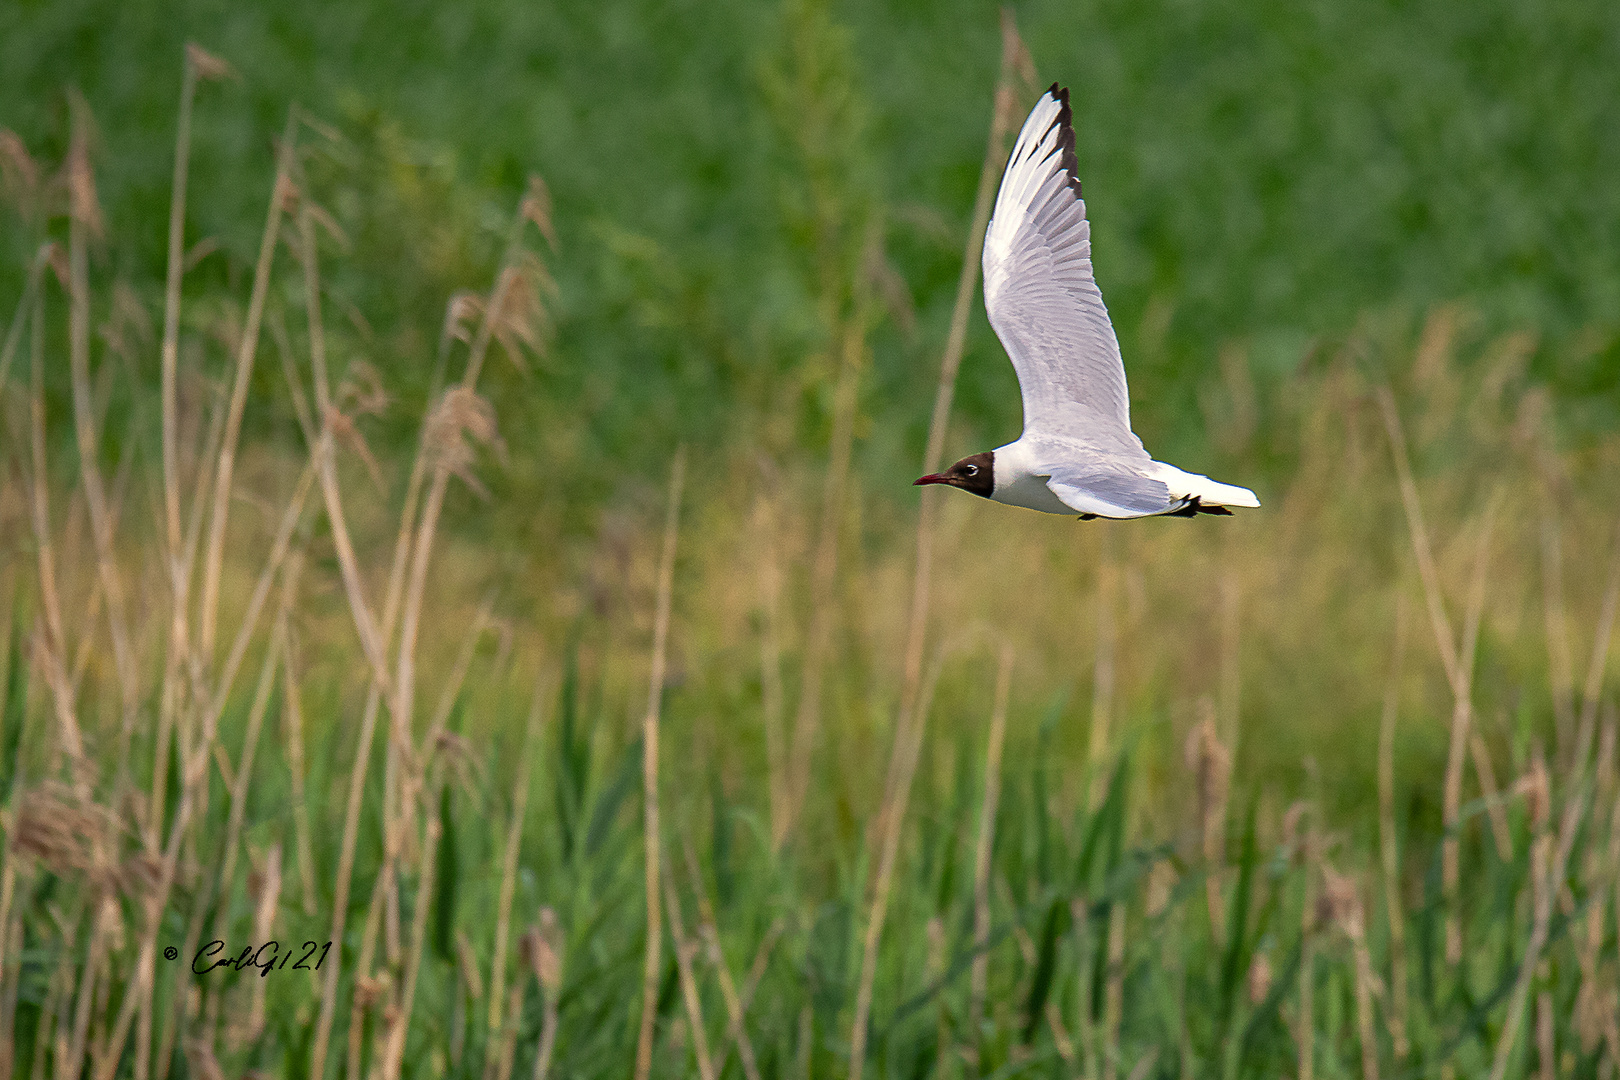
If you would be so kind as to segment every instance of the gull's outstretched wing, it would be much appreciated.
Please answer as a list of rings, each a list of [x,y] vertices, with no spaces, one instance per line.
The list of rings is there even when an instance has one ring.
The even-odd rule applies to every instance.
[[[1025,434],[1040,433],[1072,440],[1090,450],[1134,464],[1148,457],[1130,428],[1127,386],[1118,344],[1092,271],[1088,225],[1076,165],[1068,92],[1054,84],[1035,106],[1022,129],[1003,176],[983,250],[984,295],[989,320],[1011,358],[1022,392]]]

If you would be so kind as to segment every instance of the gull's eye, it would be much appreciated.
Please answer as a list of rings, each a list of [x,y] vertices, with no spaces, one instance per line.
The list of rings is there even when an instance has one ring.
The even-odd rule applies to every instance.
[[[963,471],[964,475],[970,477],[976,476],[979,471],[979,467],[976,465],[971,464],[964,466]]]

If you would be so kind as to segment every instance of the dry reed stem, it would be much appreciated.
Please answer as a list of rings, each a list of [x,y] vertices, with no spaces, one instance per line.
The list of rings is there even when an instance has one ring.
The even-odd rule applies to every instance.
[[[191,998],[183,989],[183,980],[176,979],[176,992],[172,998],[170,1024],[162,1033],[157,1056],[157,1076],[168,1076],[170,1056],[176,1041],[184,1041]],[[229,902],[229,882],[234,873],[235,853],[229,852],[229,872],[210,881],[203,894],[205,901],[195,904],[188,921],[182,952],[188,956],[194,955],[200,941],[205,918],[211,903],[218,899],[223,885],[225,904]],[[255,738],[273,686],[273,678],[280,659],[280,641],[273,637],[264,655],[249,720]],[[218,762],[228,791],[236,786],[222,757],[223,750],[209,738],[197,749],[199,754],[206,754],[212,749]],[[206,722],[215,731],[222,714],[209,712]],[[216,912],[216,927],[222,927],[226,913],[223,907]],[[217,1010],[219,997],[211,996],[207,999],[211,1009]],[[245,799],[233,804],[233,820],[236,805],[245,806]],[[222,930],[215,936],[224,938]]]
[[[493,592],[482,603],[464,639],[450,678],[443,690],[438,711],[424,741],[424,754],[416,755],[411,741],[389,744],[390,763],[400,762],[404,776],[403,789],[396,791],[391,805],[385,785],[383,836],[384,858],[379,873],[380,888],[373,893],[371,905],[382,905],[381,916],[385,930],[385,955],[389,966],[397,965],[400,958],[398,891],[398,871],[401,858],[408,856],[405,847],[414,828],[416,802],[425,782],[418,779],[419,771],[432,767],[434,753],[440,746],[445,725],[464,684],[478,641],[487,627],[494,598]],[[375,934],[379,913],[372,909],[368,914],[365,934]],[[413,739],[408,731],[405,739]]]
[[[373,676],[364,710],[357,750],[357,767],[352,771],[338,874],[338,888],[333,909],[333,940],[342,940],[364,780],[378,712],[387,689],[386,672],[373,663]],[[386,592],[382,624],[384,644],[391,639],[409,563],[412,532],[421,485],[426,475],[428,431],[425,424],[408,487]],[[331,443],[325,407],[320,409],[323,420],[319,437],[313,429],[313,419],[303,399],[289,341],[278,321],[272,320],[272,329],[280,343],[285,371],[299,419],[314,458],[324,462],[323,448]],[[323,1070],[334,1012],[336,984],[340,964],[326,969],[322,990],[322,1007],[312,1048],[311,1075],[319,1079]],[[475,373],[489,342],[488,319],[474,344],[468,373]],[[325,403],[324,346],[320,348],[316,372],[318,402]],[[311,245],[306,245],[306,297],[313,253]],[[451,335],[442,337],[439,369],[443,366]],[[319,327],[319,304],[311,306],[312,330]],[[523,220],[520,211],[508,248],[515,246],[518,228]],[[495,285],[495,299],[503,295],[504,272]],[[312,332],[312,363],[317,359],[317,334]],[[386,676],[381,680],[375,677],[380,670]]]
[[[1555,1039],[1553,1003],[1550,992],[1543,990],[1537,996],[1537,1042],[1539,1054],[1539,1080],[1557,1080],[1558,1072]]]
[[[4,861],[0,868],[0,1080],[10,1080],[14,1057],[12,1038],[15,1016],[15,1006],[22,964],[6,964],[7,957],[18,954],[21,944],[13,945],[14,932],[12,906],[15,894],[17,854],[13,842],[14,825],[9,814],[4,816],[4,840],[0,844]],[[19,910],[16,931],[20,932],[21,914]]]
[[[1617,526],[1609,557],[1609,571],[1593,642],[1593,648],[1588,664],[1586,680],[1583,689],[1583,701],[1576,734],[1576,746],[1580,747],[1590,740],[1596,719],[1609,653],[1609,647],[1617,609],[1620,604],[1620,526]]]
[[[129,640],[123,587],[113,552],[113,519],[99,466],[98,429],[92,397],[90,373],[90,301],[88,277],[87,224],[76,213],[70,221],[69,238],[69,354],[76,441],[79,453],[81,478],[90,525],[100,589],[103,593],[120,692],[120,762],[127,759],[126,749],[133,731],[139,700],[137,661]],[[84,118],[76,111],[70,154],[74,170],[89,174],[88,141]],[[93,636],[93,628],[87,624],[84,631],[85,642]]]
[[[391,808],[385,799],[383,832],[384,858],[375,881],[362,934],[361,957],[357,970],[364,978],[371,965],[379,922],[386,922],[385,957],[391,968],[399,964],[401,947],[398,938],[398,871],[408,830],[413,827],[417,785],[409,782],[405,792],[397,796],[398,804]],[[437,746],[440,733],[464,682],[478,640],[487,626],[493,597],[488,597],[480,608],[465,638],[450,680],[446,685],[439,709],[425,742],[429,749]],[[349,1045],[350,1075],[358,1075],[361,1047],[358,1034],[364,1007],[357,998],[350,1008],[353,1014]],[[411,746],[405,745],[390,748],[398,754],[411,755]],[[431,845],[421,848],[424,859],[431,859]]]
[[[95,626],[100,619],[103,600],[103,582],[99,574],[91,583],[89,595],[81,609],[82,613],[80,623],[83,629],[76,647],[73,662],[69,670],[69,678],[73,699],[78,700],[84,677],[88,670],[96,641]],[[116,533],[119,516],[115,505],[110,513],[111,530]],[[80,504],[75,501],[70,512],[70,520]]]
[[[144,836],[148,852],[157,850],[163,821],[169,745],[183,708],[181,675],[188,663],[190,633],[188,623],[189,568],[184,568],[180,488],[178,388],[178,338],[184,256],[184,222],[189,166],[191,113],[199,71],[189,50],[183,65],[169,223],[164,318],[160,360],[161,444],[166,552],[170,590],[169,644],[165,654],[149,818]],[[146,1080],[149,1063],[151,1012],[144,1013],[136,1049],[135,1080]],[[186,747],[182,745],[180,757],[185,758]]]
[[[1556,723],[1558,755],[1561,761],[1567,755],[1574,733],[1575,724],[1572,700],[1574,679],[1564,600],[1564,580],[1562,551],[1557,502],[1553,495],[1551,479],[1543,469],[1543,500],[1540,533],[1542,551],[1543,609],[1549,664],[1550,687]]]
[[[1401,866],[1394,817],[1394,743],[1399,710],[1399,693],[1406,647],[1405,598],[1397,595],[1394,643],[1381,716],[1378,760],[1379,831],[1384,897],[1389,933],[1391,1004],[1388,1018],[1396,1061],[1404,1061],[1409,1050],[1405,1022],[1408,1010],[1404,910],[1401,900]]]
[[[781,916],[775,918],[757,948],[746,979],[740,991],[725,989],[732,981],[730,973],[726,967],[711,913],[705,917],[704,933],[708,939],[711,961],[717,964],[723,995],[727,1000],[728,1011],[732,1009],[731,1001],[735,999],[735,1017],[728,1032],[728,1041],[716,1058],[716,1075],[722,1075],[733,1045],[738,1047],[745,1075],[750,1080],[757,1080],[757,1060],[746,1031],[745,1019],[774,947],[786,925]],[[700,903],[707,907],[707,896],[700,891]]]
[[[204,716],[204,728],[197,746],[183,760],[181,796],[159,866],[157,883],[147,896],[146,925],[138,954],[134,990],[127,988],[108,1042],[108,1053],[94,1074],[96,1080],[110,1080],[122,1057],[122,1049],[137,1008],[144,1008],[149,1020],[157,940],[170,891],[176,877],[181,843],[189,828],[194,807],[199,800],[197,789],[205,778],[210,751],[216,736],[217,718],[210,713]],[[138,1046],[136,1070],[144,1075],[145,1066]],[[166,1075],[166,1065],[159,1075]]]
[[[386,972],[378,976],[371,975],[375,954],[378,924],[381,917],[382,901],[389,879],[385,872],[381,871],[375,876],[360,939],[360,948],[354,969],[356,974],[351,1001],[350,1021],[347,1037],[347,1061],[344,1076],[351,1078],[360,1078],[363,1049],[365,1012],[376,1004],[387,991],[390,973]]]
[[[1001,760],[1005,734],[1006,714],[1014,654],[1010,644],[1004,644],[1000,653],[985,760],[985,778],[974,864],[974,947],[976,952],[971,969],[968,1026],[971,1038],[978,1044],[988,979],[990,918],[989,870],[1000,791]]]
[[[854,308],[841,328],[838,371],[833,396],[833,412],[828,463],[824,473],[820,518],[810,577],[813,605],[801,668],[800,693],[789,752],[788,796],[781,826],[784,839],[793,832],[809,790],[811,763],[821,724],[823,674],[836,627],[838,550],[845,520],[845,489],[848,482],[859,381],[867,359],[867,339],[875,297],[867,267],[873,263],[881,241],[882,229],[875,219],[868,223],[863,256],[856,272]]]
[[[638,1035],[635,1079],[646,1080],[650,1072],[661,949],[661,934],[659,877],[660,831],[658,795],[659,724],[664,678],[680,505],[685,464],[685,448],[678,448],[672,463],[668,507],[658,574],[653,650],[647,706],[643,722],[643,780],[647,924],[642,1011]]]
[[[784,695],[781,670],[781,649],[779,637],[781,574],[776,555],[779,533],[775,504],[770,495],[762,491],[756,497],[754,520],[759,552],[758,575],[761,600],[761,664],[762,718],[766,747],[768,791],[772,845],[778,849],[786,836],[789,779],[786,774],[786,752],[783,741]],[[775,477],[765,477],[765,486],[772,486]]]
[[[1094,663],[1091,723],[1087,746],[1089,809],[1095,813],[1106,796],[1107,780],[1106,765],[1110,735],[1115,678],[1114,652],[1115,644],[1114,614],[1119,569],[1114,556],[1114,532],[1105,525],[1098,533],[1099,553],[1097,573],[1097,639]]]
[[[235,870],[257,742],[274,687],[276,673],[284,654],[285,640],[281,633],[273,634],[265,654],[260,676],[250,708],[241,757],[233,782],[229,786],[230,809],[224,846],[212,894],[220,902],[215,917],[213,939],[225,939],[228,925],[230,900]],[[285,625],[285,614],[290,608],[302,560],[295,559],[284,579],[281,603],[281,624]]]
[[[200,543],[204,518],[206,487],[209,471],[205,464],[216,457],[224,435],[225,401],[220,390],[216,389],[214,402],[194,477],[195,483],[182,553],[177,574],[187,591],[185,602],[189,603],[189,591]],[[205,709],[210,696],[206,683],[206,675],[189,637],[185,644],[183,663],[176,669],[175,677],[183,681],[183,695],[176,698],[183,706],[176,717],[179,755],[182,760],[188,756],[199,711]],[[202,791],[199,817],[206,816],[210,791],[206,785]],[[186,843],[194,846],[196,838],[187,836]],[[188,850],[188,855],[195,855],[194,850]]]
[[[1494,494],[1485,511],[1477,551],[1462,642],[1455,640],[1444,606],[1439,579],[1412,472],[1406,440],[1392,393],[1387,386],[1380,386],[1377,393],[1392,448],[1412,545],[1419,568],[1434,633],[1454,700],[1443,801],[1443,820],[1447,832],[1442,845],[1442,891],[1446,906],[1445,929],[1447,963],[1460,963],[1462,952],[1461,931],[1456,906],[1460,870],[1458,826],[1464,757],[1467,751],[1472,714],[1471,686],[1478,633],[1486,592],[1486,573],[1490,535],[1501,492]]]
[[[1455,695],[1462,692],[1459,680],[1459,661],[1450,622],[1445,611],[1443,596],[1428,534],[1410,464],[1410,457],[1404,432],[1393,395],[1388,386],[1380,386],[1376,393],[1390,440],[1414,553],[1419,569],[1434,635],[1444,669]]]
[[[1123,1007],[1126,913],[1125,904],[1117,901],[1111,905],[1108,930],[1104,1008],[1104,1037],[1103,1074],[1104,1080],[1115,1080],[1121,1056],[1120,1038],[1123,1016]]]
[[[415,680],[414,659],[430,554],[451,474],[466,471],[453,462],[452,455],[440,447],[409,559],[408,585],[405,590],[397,658],[398,699],[390,739],[398,738],[401,746],[408,745]],[[449,421],[447,407],[456,391],[472,396],[490,343],[506,310],[507,299],[523,278],[518,256],[522,227],[530,204],[527,198],[521,203],[509,230],[506,251],[478,330],[470,346],[468,362],[461,381],[432,411],[424,425],[419,461],[425,466],[439,414],[444,413]],[[461,444],[461,421],[455,420],[451,442]]]
[[[198,719],[209,697],[204,673],[191,646],[188,622],[182,617],[179,627],[187,635],[171,649],[176,660],[171,666],[166,653],[162,702],[170,711],[159,716],[159,754],[154,771],[162,776],[152,784],[153,837],[149,850],[157,850],[167,784],[169,738],[173,735],[176,757],[183,762],[191,757]],[[172,578],[175,588],[172,604],[184,615],[202,527],[205,485],[209,470],[202,464],[215,458],[224,428],[223,401],[217,393],[196,461],[195,486],[181,551],[174,561]],[[189,832],[182,837],[187,865],[198,865],[197,837]],[[206,782],[197,794],[196,819],[206,819],[210,790]],[[166,1075],[171,1047],[164,1045],[159,1056],[159,1075]],[[179,780],[183,792],[189,776],[182,768]]]
[[[178,405],[177,384],[178,338],[184,254],[184,226],[189,164],[191,116],[198,72],[189,53],[184,64],[176,138],[175,162],[171,192],[161,363],[162,450],[165,516],[172,583],[176,601],[171,632],[171,647],[177,655],[184,650],[177,648],[188,636],[185,626],[184,590],[178,575],[178,560],[181,549],[181,515],[178,446]]]
[[[927,943],[924,965],[924,985],[935,985],[944,975],[946,968],[946,932],[943,920],[935,914],[925,923],[925,935]],[[943,994],[936,996],[935,1007],[936,1016],[934,1038],[935,1046],[939,1055],[946,1055],[951,1044],[949,1010]]]
[[[934,471],[943,450],[956,377],[965,347],[966,325],[997,178],[1005,158],[1004,142],[1020,111],[1013,88],[1014,71],[1029,60],[1011,14],[1003,8],[1001,19],[1002,49],[990,127],[952,313],[951,329],[943,353],[923,465],[925,473]],[[896,717],[895,745],[891,753],[891,774],[907,755],[902,751],[916,708],[923,661],[931,583],[933,523],[937,510],[937,493],[928,487],[920,499],[916,553],[899,710]],[[862,1080],[877,952],[887,901],[887,881],[892,875],[905,792],[900,791],[898,814],[893,806],[882,812],[886,832],[876,891],[868,918],[852,1028],[849,1080]],[[902,788],[909,789],[910,772],[901,767]],[[886,789],[885,805],[891,801]]]
[[[412,716],[415,688],[415,654],[430,555],[450,476],[454,473],[475,484],[466,467],[451,450],[462,447],[464,420],[455,403],[466,402],[478,416],[474,420],[490,429],[484,441],[493,438],[493,411],[473,393],[491,338],[501,332],[501,320],[506,317],[507,298],[527,280],[519,254],[523,223],[531,219],[546,233],[549,219],[543,212],[531,213],[532,193],[523,199],[509,228],[506,251],[478,332],[470,347],[468,363],[460,384],[433,407],[425,420],[407,508],[412,513],[430,449],[436,452],[432,481],[415,535],[413,551],[409,542],[409,516],[403,518],[396,554],[409,558],[395,674],[396,695],[388,743],[388,780],[394,780],[402,756],[413,751]],[[409,823],[413,812],[411,799],[405,797],[400,808]],[[392,618],[385,618],[384,648],[392,627]],[[386,795],[394,786],[388,783],[385,787],[385,816],[388,809]],[[398,899],[390,888],[391,913]],[[388,613],[393,611],[392,578]],[[530,193],[535,190],[537,178],[531,178]],[[408,775],[407,790],[415,788]],[[448,445],[433,445],[440,439]]]
[[[14,1042],[15,1016],[20,990],[20,965],[14,965],[7,976],[0,978],[0,1080],[11,1080],[15,1066],[15,1046]],[[14,953],[22,948],[22,922],[19,916],[0,927],[0,932],[5,932],[8,950]]]
[[[348,602],[370,669],[373,701],[387,697],[395,707],[386,665],[371,617],[364,599],[352,544],[349,538],[335,474],[328,408],[329,402],[313,222],[304,200],[300,202],[299,219],[306,301],[318,413],[322,419],[320,433],[311,446]],[[368,700],[357,741],[356,756],[351,774],[332,910],[331,940],[343,941],[365,773],[368,768],[378,709]],[[341,962],[326,967],[322,988],[322,1001],[311,1051],[311,1076],[319,1080],[324,1076],[324,1066],[336,1004],[336,984]],[[284,356],[291,385],[297,387],[297,379],[290,367],[291,356]]]
[[[314,219],[307,199],[300,198],[298,215],[306,301],[317,415],[321,418],[320,437],[313,451],[345,592],[364,654],[371,667],[371,676],[397,716],[399,705],[385,659],[378,628],[364,594],[364,586],[343,509],[335,468],[335,448],[332,433],[332,411],[326,356]]]
[[[558,1000],[562,985],[563,941],[555,911],[549,907],[542,907],[538,924],[525,934],[523,941],[530,965],[541,985],[543,998],[541,1035],[531,1080],[547,1080],[558,1030]]]
[[[975,196],[974,209],[964,248],[963,260],[952,309],[952,317],[941,365],[923,464],[924,473],[936,472],[943,451],[956,379],[964,352],[967,326],[980,267],[985,231],[993,206],[997,182],[1006,158],[1004,144],[1008,133],[1016,126],[1022,111],[1013,79],[1030,66],[1029,54],[1020,37],[1012,11],[1004,6],[999,14],[1002,47],[988,139]],[[1026,76],[1026,82],[1034,82],[1032,76]]]
[[[1589,794],[1585,788],[1592,738],[1592,725],[1583,725],[1578,734],[1565,791],[1563,814],[1554,844],[1552,835],[1542,828],[1543,834],[1532,849],[1532,882],[1534,886],[1534,913],[1532,930],[1503,1026],[1496,1045],[1490,1080],[1502,1080],[1516,1039],[1532,981],[1548,938],[1555,900],[1564,887],[1568,862]],[[1547,802],[1545,771],[1538,758],[1535,765],[1543,774],[1541,782],[1542,802]],[[1540,811],[1550,825],[1550,805]]]
[[[495,1053],[487,1060],[483,1080],[509,1080],[512,1068],[518,1024],[522,1011],[522,1005],[527,982],[519,982],[510,989],[508,996],[508,1020],[503,1026],[504,1033]]]
[[[215,478],[208,544],[205,555],[199,638],[197,645],[198,662],[205,668],[212,663],[226,530],[237,445],[257,349],[283,211],[290,192],[298,113],[296,106],[290,109],[279,149],[279,162],[273,183],[249,303],[246,324],[240,338],[222,444],[215,462]]]
[[[1229,554],[1220,580],[1219,595],[1220,623],[1219,648],[1219,677],[1217,697],[1217,730],[1235,763],[1238,754],[1240,731],[1242,586],[1240,579],[1232,567],[1242,559],[1232,549],[1237,534],[1229,532],[1224,540]]]
[[[29,265],[24,287],[14,318],[0,347],[0,399],[3,395],[11,365],[20,345],[22,332],[28,321],[28,314],[32,310],[35,296],[41,285],[43,269],[49,261],[54,244],[44,243],[39,247]]]
[[[1366,940],[1364,911],[1359,884],[1353,876],[1338,874],[1331,865],[1324,863],[1322,869],[1324,880],[1322,906],[1326,920],[1335,923],[1350,941],[1355,967],[1354,993],[1363,1080],[1378,1080],[1378,1064],[1377,1041],[1372,1002],[1376,981]]]
[[[1128,1080],[1145,1080],[1152,1071],[1157,1062],[1159,1055],[1159,1050],[1155,1047],[1148,1050],[1137,1062],[1128,1075]]]
[[[698,1071],[701,1080],[715,1080],[717,1075],[711,1060],[699,992],[692,970],[692,960],[697,953],[698,945],[686,937],[672,873],[663,877],[664,898],[667,909],[671,936],[677,964],[680,985]]]
[[[1083,1076],[1089,1078],[1098,1076],[1098,1052],[1093,1014],[1092,980],[1090,974],[1093,958],[1090,924],[1090,906],[1084,897],[1073,897],[1069,903],[1077,957],[1076,1036],[1079,1042]]]
[[[46,1047],[50,1046],[56,1067],[57,1080],[72,1080],[67,1076],[66,1067],[69,1046],[63,1028],[63,1009],[72,990],[76,932],[75,928],[76,920],[64,920],[52,905],[51,912],[62,935],[62,947],[47,990],[47,1002],[37,1029],[32,1074],[38,1080],[43,1079]],[[47,1034],[55,1037],[48,1041]]]
[[[1226,931],[1222,886],[1225,868],[1227,803],[1232,762],[1230,754],[1221,743],[1217,732],[1214,706],[1207,697],[1200,699],[1199,706],[1203,716],[1201,723],[1189,733],[1184,752],[1186,764],[1194,777],[1203,858],[1205,865],[1205,891],[1211,934],[1217,944],[1224,943]]]
[[[245,656],[276,575],[286,561],[294,532],[303,518],[303,510],[315,477],[314,462],[307,462],[285,508],[271,544],[270,553],[255,585],[208,707],[217,720],[223,714],[228,697]],[[297,577],[290,568],[289,577]]]
[[[698,932],[704,943],[710,963],[715,969],[728,1019],[728,1043],[716,1059],[713,1075],[722,1075],[732,1043],[737,1046],[746,1080],[761,1080],[752,1043],[747,1034],[744,1018],[765,956],[772,937],[769,931],[762,945],[743,995],[739,994],[722,950],[716,924],[716,916],[704,883],[695,848],[689,833],[682,830],[683,851],[699,909]],[[773,924],[772,930],[780,928],[780,920]]]
[[[427,915],[432,903],[436,859],[425,855],[421,864],[411,935],[411,945],[397,1018],[390,1030],[381,1075],[385,1080],[396,1080],[400,1075],[406,1038],[411,1025],[415,993],[424,950]],[[442,830],[439,818],[428,815],[425,822],[422,851],[428,853],[433,852]],[[510,1071],[510,1046],[508,1044],[506,1076]],[[515,1036],[515,1032],[508,1034],[508,1043]]]
[[[254,920],[254,942],[265,942],[274,937],[274,924],[281,888],[281,846],[278,842],[272,845],[266,856],[265,866],[260,879],[260,894]],[[266,1018],[266,1003],[267,979],[263,977],[253,980],[245,1043],[256,1040],[264,1029]]]
[[[59,1077],[80,1077],[89,1034],[89,1027],[95,991],[101,979],[111,923],[121,915],[114,900],[103,889],[98,889],[89,904],[90,938],[82,975],[78,981],[78,990],[71,1041],[66,1059],[57,1062]]]
[[[1297,1080],[1314,1080],[1314,974],[1316,942],[1317,876],[1314,871],[1321,849],[1314,805],[1306,809],[1306,830],[1303,848],[1303,861],[1306,869],[1301,919],[1301,961],[1299,975],[1299,1009],[1296,1037],[1298,1055]]]
[[[745,1077],[749,1080],[762,1080],[753,1047],[745,1026],[745,1019],[748,1003],[738,992],[722,951],[717,930],[710,915],[706,915],[701,928],[711,964],[715,967],[728,1018],[728,1035],[730,1042],[723,1050],[716,1067],[716,1076],[720,1074],[731,1045],[736,1045]],[[751,999],[753,986],[747,988]]]
[[[531,754],[538,740],[547,692],[546,680],[542,677],[536,680],[519,755],[517,774],[513,787],[511,818],[508,826],[498,898],[498,910],[491,973],[491,1003],[489,1028],[491,1039],[498,1033],[500,1021],[498,1004],[504,993],[507,944],[518,856],[528,796]]]
[[[50,685],[58,724],[60,748],[67,760],[74,787],[81,800],[90,800],[90,777],[70,682],[64,666],[66,647],[55,569],[54,549],[51,541],[45,432],[43,289],[36,293],[31,329],[31,449],[32,467],[30,479],[32,522],[37,553],[41,605],[44,610],[45,641],[36,641],[36,655],[41,656],[47,681]]]
[[[1462,641],[1454,674],[1454,701],[1444,793],[1443,817],[1447,832],[1442,845],[1442,889],[1446,902],[1445,934],[1448,963],[1460,963],[1462,956],[1461,921],[1456,907],[1460,873],[1460,835],[1459,824],[1464,755],[1469,744],[1472,719],[1472,684],[1478,637],[1486,594],[1489,548],[1496,509],[1500,501],[1498,492],[1487,506],[1479,537]]]
[[[1513,855],[1513,843],[1506,808],[1498,797],[1499,790],[1489,752],[1480,733],[1476,730],[1470,733],[1469,749],[1481,790],[1498,854],[1504,863],[1511,862]]]

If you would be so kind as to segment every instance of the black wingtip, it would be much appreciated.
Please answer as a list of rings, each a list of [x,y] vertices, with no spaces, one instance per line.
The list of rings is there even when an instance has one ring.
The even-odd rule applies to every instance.
[[[1192,496],[1184,505],[1176,510],[1168,512],[1165,516],[1193,517],[1200,514],[1222,516],[1233,516],[1231,510],[1221,505],[1203,505],[1198,496]]]
[[[1075,150],[1075,135],[1072,123],[1072,112],[1069,99],[1069,89],[1054,82],[1048,92],[1060,105],[1060,110],[1053,124],[1059,128],[1058,151],[1060,155],[1060,165],[1067,175],[1068,185],[1077,199],[1083,197],[1081,184],[1077,174],[1078,165]]]

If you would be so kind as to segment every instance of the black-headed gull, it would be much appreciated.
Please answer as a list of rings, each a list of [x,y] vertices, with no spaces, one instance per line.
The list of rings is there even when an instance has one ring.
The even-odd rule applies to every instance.
[[[1003,503],[1049,513],[1121,519],[1160,515],[1229,514],[1228,506],[1258,507],[1258,498],[1246,488],[1223,484],[1151,459],[1130,427],[1128,393],[1119,346],[1092,271],[1088,223],[1078,178],[1068,91],[1054,84],[1036,105],[1023,126],[1004,173],[983,248],[984,299],[989,320],[1013,363],[1023,399],[1024,431],[1016,442],[962,459],[943,472],[920,477],[914,484],[946,484]]]

